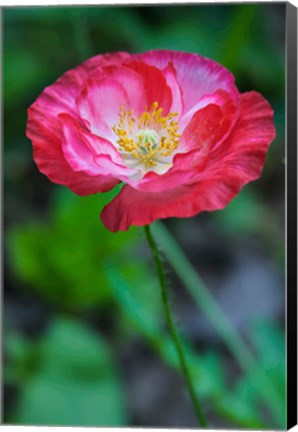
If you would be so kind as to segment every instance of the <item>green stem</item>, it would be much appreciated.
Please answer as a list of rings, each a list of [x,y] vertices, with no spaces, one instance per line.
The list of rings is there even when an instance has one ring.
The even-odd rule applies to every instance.
[[[158,250],[157,246],[151,232],[149,225],[145,226],[145,232],[147,240],[152,252],[153,257],[155,262],[159,280],[163,305],[167,324],[169,332],[173,340],[179,359],[182,371],[184,375],[190,395],[195,411],[198,421],[201,426],[207,427],[207,422],[196,394],[189,369],[185,358],[183,348],[176,329],[175,326],[170,307],[166,286],[163,266]]]

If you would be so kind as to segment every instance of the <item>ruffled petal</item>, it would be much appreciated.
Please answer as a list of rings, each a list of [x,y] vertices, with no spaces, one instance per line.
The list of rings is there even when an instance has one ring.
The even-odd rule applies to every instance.
[[[145,90],[147,97],[148,109],[154,102],[158,102],[159,106],[163,109],[163,114],[168,114],[172,104],[172,93],[162,72],[157,68],[149,65],[142,62],[132,61],[125,61],[124,65],[139,74],[143,78],[144,82]],[[145,111],[146,106],[145,104],[144,109]]]
[[[29,137],[34,136],[34,132],[38,127],[38,123],[43,125],[48,129],[59,135],[60,123],[57,116],[61,113],[67,113],[80,120],[75,102],[75,100],[81,90],[81,87],[88,74],[98,67],[107,66],[112,62],[117,64],[121,61],[130,57],[129,53],[119,52],[108,54],[95,56],[87,60],[77,67],[68,71],[59,78],[55,83],[50,86],[46,87],[36,100],[28,110],[28,114],[27,133]]]
[[[179,120],[182,113],[184,109],[183,101],[182,92],[180,85],[178,83],[176,74],[176,70],[173,64],[173,63],[170,62],[163,70],[163,74],[166,78],[167,84],[170,88],[172,93],[172,103],[170,108],[170,112],[177,112],[178,115],[176,119]]]
[[[83,171],[87,174],[91,176],[95,176],[100,174],[97,166],[94,160],[94,152],[90,148],[87,143],[84,137],[83,131],[79,129],[77,125],[73,124],[73,121],[69,120],[67,121],[61,114],[62,126],[61,124],[62,134],[62,148],[64,156],[67,162],[70,166],[73,171]]]
[[[221,173],[224,175],[226,168],[240,176],[246,183],[259,177],[263,168],[269,145],[275,137],[275,128],[273,118],[273,110],[269,103],[264,99],[262,95],[254,91],[241,94],[240,99],[240,115],[231,133],[228,137],[220,146],[216,146],[211,153],[208,165],[206,168],[206,173]]]
[[[127,181],[127,176],[131,176],[138,173],[138,171],[127,167],[124,163],[121,156],[115,148],[112,143],[100,137],[93,135],[83,128],[73,119],[67,115],[60,115],[60,118],[63,123],[62,128],[63,132],[62,147],[65,158],[74,171],[82,171],[91,176],[101,175],[115,177],[123,181]]]
[[[74,172],[66,161],[61,146],[61,142],[62,138],[48,128],[41,122],[36,122],[34,116],[34,111],[32,108],[28,123],[27,136],[32,140],[33,146],[33,157],[40,171],[48,177],[53,182],[67,186],[75,193],[79,195],[84,196],[101,192],[105,192],[113,188],[120,180],[109,177],[98,176],[92,177],[83,172]]]
[[[87,196],[92,194],[96,194],[100,192],[103,193],[109,191],[115,187],[120,181],[112,177],[108,176],[104,176],[100,175],[95,177],[89,178],[91,177],[81,172],[76,174],[76,176],[71,175],[67,180],[67,183],[61,183],[66,186],[73,192],[80,196]]]
[[[117,81],[121,85],[125,91],[127,95],[128,99],[129,109],[133,109],[134,113],[138,114],[143,112],[145,107],[148,103],[144,85],[144,80],[141,75],[129,68],[121,66],[116,66],[113,65],[101,68],[100,68],[93,71],[88,77],[88,79],[96,81],[96,80],[109,79]]]
[[[26,133],[27,137],[32,141],[34,159],[40,171],[48,177],[51,181],[68,186],[72,191],[80,195],[87,195],[99,192],[107,191],[114,187],[119,181],[108,177],[98,176],[90,178],[87,174],[80,172],[74,173],[65,159],[61,146],[62,134],[60,122],[58,117],[60,113],[67,113],[80,121],[77,111],[75,100],[85,79],[94,69],[112,64],[118,64],[125,59],[129,58],[131,54],[121,52],[107,54],[94,56],[75,68],[68,71],[63,75],[53,84],[45,89],[31,106],[28,110],[28,119]]]
[[[184,165],[183,166],[175,169],[172,168],[163,174],[159,174],[153,171],[149,172],[143,177],[140,180],[137,176],[128,179],[127,183],[134,189],[145,192],[160,192],[172,189],[191,180],[191,178],[195,175],[193,171],[189,169]],[[191,156],[189,156],[190,161]],[[175,156],[179,157],[180,155]]]
[[[74,115],[76,115],[76,109],[75,100],[78,95],[81,86],[89,73],[93,71],[94,69],[112,64],[117,64],[131,56],[127,53],[123,52],[114,53],[94,56],[75,68],[68,71],[59,78],[55,83],[50,86],[46,87],[36,100],[33,105],[36,110],[40,111],[41,115],[48,118],[53,117],[53,122],[59,113],[64,112]]]
[[[214,104],[210,104],[196,112],[182,134],[177,152],[173,159],[173,166],[165,173],[161,175],[151,172],[147,174],[140,180],[129,184],[134,188],[148,192],[155,192],[177,187],[179,185],[188,181],[203,170],[208,161],[209,156],[211,149],[223,140],[232,123],[236,108],[233,104],[232,110],[228,102],[220,106]],[[229,101],[228,96],[225,101]]]
[[[130,58],[145,62],[160,69],[164,69],[170,61],[174,64],[177,74],[177,80],[183,92],[184,108],[184,114],[195,105],[200,99],[208,94],[211,94],[220,89],[227,91],[237,99],[239,93],[234,83],[234,77],[232,73],[216,62],[198,55],[175,51],[165,50],[154,50],[139,54],[134,55]]]
[[[104,54],[100,54],[92,57],[88,59],[76,68],[82,68],[89,74],[95,69],[100,67],[100,68],[112,65],[119,65],[124,61],[130,58],[131,54],[128,53],[123,51],[119,51],[117,52],[113,52]]]
[[[225,123],[229,123],[229,127],[225,128],[227,133],[235,123],[237,119],[239,114],[240,104],[240,96],[236,99],[224,90],[217,90],[215,93],[205,96],[200,99],[196,105],[185,114],[181,117],[179,124],[180,130],[183,131],[188,124],[196,113],[203,108],[211,104],[221,107],[223,113],[225,118]]]
[[[152,223],[154,220],[172,217],[191,217],[204,210],[206,211],[222,209],[236,195],[240,188],[240,179],[230,177],[220,182],[217,179],[205,181],[190,185],[183,185],[170,190],[157,193],[143,192],[133,189],[129,186],[124,186],[121,191],[103,210],[101,214],[101,219],[106,228],[113,232],[120,230],[126,231],[131,225],[142,226]]]
[[[112,126],[117,123],[119,119],[118,115],[122,105],[125,109],[129,109],[129,101],[128,96],[122,85],[113,79],[108,78],[104,78],[99,81],[93,79],[89,79],[84,87],[77,100],[77,104],[80,115],[89,125],[92,133],[112,141],[116,139],[116,136],[112,130]]]
[[[179,151],[182,148],[185,152],[196,149],[199,153],[204,149],[210,150],[211,145],[215,143],[222,135],[222,127],[224,115],[222,109],[218,105],[210,104],[195,113],[190,122],[185,129],[180,139]]]
[[[128,181],[130,176],[137,175],[138,175],[138,171],[134,169],[128,167],[119,162],[120,163],[116,163],[116,162],[112,160],[111,156],[107,154],[102,154],[95,156],[95,161],[98,166],[99,167],[102,174],[111,175],[115,176],[123,182],[127,182]]]

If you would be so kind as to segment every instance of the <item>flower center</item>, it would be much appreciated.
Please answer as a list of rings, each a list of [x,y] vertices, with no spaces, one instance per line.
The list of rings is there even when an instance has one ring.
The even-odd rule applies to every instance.
[[[163,109],[158,107],[158,102],[154,102],[151,106],[150,110],[147,109],[136,118],[133,115],[133,110],[127,111],[121,105],[119,116],[119,122],[111,128],[118,137],[117,143],[119,151],[129,166],[137,167],[144,172],[153,171],[165,172],[171,166],[172,154],[178,145],[180,136],[178,132],[178,122],[172,119],[178,115],[178,113],[171,113],[166,116],[162,115]]]

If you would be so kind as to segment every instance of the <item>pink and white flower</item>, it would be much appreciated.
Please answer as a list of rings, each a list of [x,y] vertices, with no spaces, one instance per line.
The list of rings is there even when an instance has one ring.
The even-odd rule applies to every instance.
[[[197,55],[171,51],[150,51],[145,53],[132,55],[122,52],[95,56],[77,67],[67,72],[52,85],[46,88],[28,110],[27,136],[32,140],[35,161],[40,171],[54,182],[67,186],[74,192],[82,196],[110,190],[119,182],[126,183],[119,193],[103,210],[101,218],[105,226],[111,231],[126,230],[132,225],[143,226],[159,218],[193,216],[202,211],[218,210],[226,206],[246,183],[260,177],[268,148],[275,136],[272,108],[262,96],[254,91],[240,94],[234,83],[234,77],[229,71],[215,62]]]

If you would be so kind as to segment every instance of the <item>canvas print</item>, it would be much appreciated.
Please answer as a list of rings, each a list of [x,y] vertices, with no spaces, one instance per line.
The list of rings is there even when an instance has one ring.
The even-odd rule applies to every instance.
[[[147,427],[218,429],[282,429],[286,428],[285,302],[285,3],[275,4],[234,4],[20,7],[3,8],[4,98],[4,159],[5,273],[4,296],[4,423],[17,425]]]

